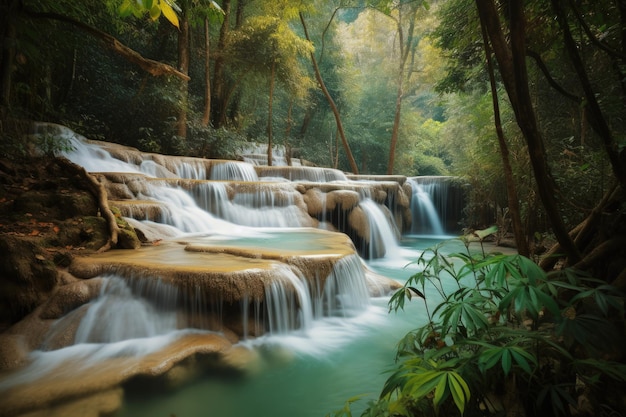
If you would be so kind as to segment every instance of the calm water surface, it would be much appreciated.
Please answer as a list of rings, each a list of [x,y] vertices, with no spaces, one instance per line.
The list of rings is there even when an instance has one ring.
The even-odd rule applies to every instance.
[[[213,372],[174,390],[166,391],[153,387],[129,387],[123,409],[118,413],[122,417],[198,417],[203,416],[236,417],[261,416],[284,417],[312,417],[323,416],[341,408],[348,399],[355,396],[363,397],[351,406],[354,415],[359,415],[369,400],[376,398],[393,365],[396,343],[407,332],[424,322],[424,306],[422,300],[414,299],[402,313],[388,313],[388,298],[376,298],[368,311],[361,316],[350,319],[320,321],[308,334],[273,338],[250,348],[257,350],[260,359],[254,363],[257,370],[243,376],[221,374]],[[397,253],[368,263],[373,270],[402,282],[419,270],[415,265],[406,266],[421,254],[422,250],[442,240],[412,236],[403,239]]]

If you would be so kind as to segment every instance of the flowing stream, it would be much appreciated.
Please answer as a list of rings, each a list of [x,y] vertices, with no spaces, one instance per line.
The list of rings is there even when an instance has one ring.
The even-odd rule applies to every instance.
[[[185,386],[173,391],[160,391],[159,387],[130,386],[120,417],[199,416],[239,417],[270,416],[275,417],[321,417],[341,408],[351,397],[362,396],[351,407],[354,416],[359,415],[369,401],[377,397],[394,363],[396,343],[409,331],[424,323],[425,313],[423,300],[416,298],[406,305],[405,311],[388,313],[388,297],[375,298],[366,312],[353,319],[321,321],[304,337],[293,335],[273,337],[256,346],[260,356],[257,371],[242,377],[221,373],[208,374]],[[405,236],[398,246],[396,256],[369,261],[368,267],[402,282],[418,271],[416,265],[407,265],[416,259],[424,249],[441,241],[440,237],[432,239],[423,237]]]
[[[345,402],[356,396],[363,396],[352,405],[353,415],[359,415],[368,401],[377,397],[393,364],[396,344],[405,333],[425,322],[424,300],[414,298],[401,313],[388,312],[389,296],[369,298],[361,262],[378,274],[403,282],[418,271],[414,262],[425,249],[447,238],[440,224],[430,231],[433,237],[410,235],[398,239],[399,232],[390,214],[366,195],[362,195],[358,203],[369,222],[371,252],[385,255],[364,261],[355,255],[345,256],[328,277],[325,288],[314,289],[316,294],[288,266],[275,268],[276,281],[266,288],[267,323],[270,331],[258,338],[244,336],[239,344],[252,352],[243,373],[202,367],[199,375],[173,387],[161,379],[134,378],[125,383],[125,399],[117,417],[190,417],[323,416],[343,407]],[[228,200],[224,181],[252,182],[259,180],[251,165],[227,163],[213,166],[210,172],[200,161],[184,161],[175,167],[163,165],[149,158],[138,164],[122,162],[95,146],[78,141],[70,158],[90,171],[142,174],[151,177],[135,197],[139,200],[158,202],[164,208],[159,219],[128,219],[172,236],[185,236],[190,240],[207,239],[204,245],[227,245],[251,248],[271,248],[278,251],[304,247],[312,251],[317,243],[303,223],[302,208],[293,200],[300,195],[283,188],[278,195],[254,186]],[[106,278],[99,297],[88,307],[76,332],[75,344],[62,349],[33,352],[33,365],[10,381],[0,381],[0,390],[20,381],[27,383],[62,359],[83,358],[90,361],[159,350],[180,334],[196,330],[181,328],[172,300],[177,298],[176,289],[159,283],[153,288],[138,288],[130,281],[111,276]],[[347,182],[342,172],[303,169],[292,175],[314,174],[314,181]],[[165,180],[179,178],[195,182],[192,191]],[[412,197],[427,205],[428,196],[418,186]],[[157,304],[146,302],[140,295],[150,291]],[[259,325],[259,321],[247,320],[243,323],[245,329]],[[431,220],[437,220],[431,204],[425,215]],[[274,178],[276,172],[267,169],[263,178]],[[436,302],[435,294],[426,292],[428,302]],[[284,282],[294,291],[285,292]],[[298,181],[312,181],[300,176]]]

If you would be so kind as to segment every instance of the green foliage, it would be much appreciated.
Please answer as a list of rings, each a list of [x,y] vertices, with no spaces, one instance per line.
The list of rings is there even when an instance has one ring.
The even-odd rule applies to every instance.
[[[180,11],[180,9],[173,0],[143,0],[139,1],[129,0],[124,0],[122,4],[119,7],[118,11],[121,17],[127,17],[132,14],[137,18],[141,18],[147,13],[152,20],[157,20],[162,14],[173,26],[179,27],[179,20],[175,10]]]
[[[425,302],[427,323],[407,334],[398,344],[397,368],[386,381],[379,398],[362,415],[459,415],[474,416],[497,415],[504,410],[522,407],[528,416],[539,415],[567,416],[579,406],[578,396],[583,395],[595,406],[598,413],[601,408],[621,410],[620,396],[626,381],[626,365],[618,361],[622,350],[624,298],[615,288],[578,271],[567,269],[547,274],[530,259],[514,254],[485,253],[481,241],[498,230],[492,229],[461,237],[466,251],[449,254],[445,249],[452,242],[445,242],[422,253],[414,263],[421,267],[389,301],[390,312],[403,309],[407,302]],[[481,251],[473,250],[474,241],[481,244]]]
[[[63,152],[67,152],[73,150],[73,146],[72,146],[69,138],[51,134],[44,134],[42,135],[37,135],[35,138],[35,144],[38,150],[46,156],[51,157],[59,153]]]

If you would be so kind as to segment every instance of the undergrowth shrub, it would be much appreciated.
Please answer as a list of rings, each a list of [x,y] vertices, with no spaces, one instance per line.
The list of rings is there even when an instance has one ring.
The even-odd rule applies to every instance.
[[[626,366],[623,362],[624,330],[624,296],[612,286],[574,269],[565,269],[547,273],[531,260],[519,255],[485,253],[481,239],[481,251],[470,251],[470,238],[462,236],[465,252],[443,254],[448,241],[424,251],[415,263],[421,267],[389,301],[390,311],[399,311],[407,302],[422,299],[426,304],[427,322],[404,336],[397,347],[397,367],[388,378],[378,399],[369,403],[362,416],[510,416],[574,416],[625,415]],[[350,399],[334,416],[351,416]],[[439,301],[425,299],[425,293],[440,296]],[[484,238],[492,229],[479,237]]]

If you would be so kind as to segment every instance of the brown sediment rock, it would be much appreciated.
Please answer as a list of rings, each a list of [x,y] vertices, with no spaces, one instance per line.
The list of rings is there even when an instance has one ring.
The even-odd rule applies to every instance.
[[[327,210],[331,211],[338,207],[339,207],[344,211],[348,211],[352,209],[358,205],[360,201],[360,197],[358,192],[350,190],[334,190],[327,193],[326,206]]]
[[[163,204],[156,201],[144,200],[138,200],[134,199],[132,200],[121,200],[109,201],[110,205],[116,207],[120,212],[122,216],[136,219],[140,219],[156,221],[160,218],[164,212],[165,208]]]
[[[365,273],[367,280],[367,285],[370,296],[375,297],[380,297],[385,296],[403,287],[399,282],[374,272],[368,268],[365,268]]]
[[[307,207],[309,215],[316,217],[322,215],[325,208],[326,200],[326,195],[316,188],[312,188],[305,191],[304,192],[303,200]]]
[[[39,317],[42,319],[57,319],[71,311],[90,301],[98,295],[102,284],[102,279],[94,279],[90,280],[78,280],[72,283],[60,287],[47,301],[43,306]]]
[[[360,207],[357,207],[351,211],[348,217],[348,221],[351,228],[356,231],[357,235],[362,239],[369,243],[370,231],[369,219],[365,213]]]
[[[52,410],[67,410],[80,409],[80,402],[111,391],[118,392],[120,384],[132,378],[141,376],[154,377],[164,375],[184,360],[196,356],[216,355],[219,357],[232,348],[232,344],[219,334],[209,333],[198,333],[184,335],[173,341],[159,351],[142,356],[125,357],[119,356],[91,364],[83,359],[67,360],[59,364],[48,372],[37,376],[36,380],[30,380],[15,384],[1,392],[0,416],[15,416]],[[12,374],[0,376],[0,384],[5,377],[12,378]],[[108,401],[101,404],[116,405],[115,401]],[[81,398],[77,404],[76,398]]]
[[[223,241],[215,241],[191,238],[187,241],[174,241],[164,242],[158,245],[145,247],[138,251],[117,251],[76,258],[68,270],[78,278],[87,279],[102,275],[114,273],[127,277],[137,277],[143,280],[151,280],[170,284],[185,292],[214,297],[218,295],[222,301],[231,303],[246,300],[264,300],[266,286],[281,275],[276,270],[282,267],[295,267],[297,271],[310,280],[318,279],[323,282],[332,269],[332,265],[343,257],[356,254],[354,247],[347,235],[314,229],[306,229],[310,237],[305,247],[288,249],[280,248],[251,248],[243,246],[230,245]]]
[[[0,336],[0,372],[24,366],[28,361],[28,354],[31,350],[27,343],[24,339],[24,335],[16,334],[2,333]]]

